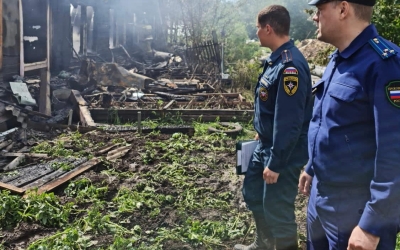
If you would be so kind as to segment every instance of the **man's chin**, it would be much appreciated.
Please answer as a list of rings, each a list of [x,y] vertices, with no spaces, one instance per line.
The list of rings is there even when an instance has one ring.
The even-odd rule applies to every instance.
[[[319,32],[317,34],[317,40],[322,41],[324,41],[322,34]]]

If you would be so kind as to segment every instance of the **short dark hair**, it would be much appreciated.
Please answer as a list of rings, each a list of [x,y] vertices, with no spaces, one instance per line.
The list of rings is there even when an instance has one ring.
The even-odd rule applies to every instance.
[[[371,22],[373,13],[373,6],[365,5],[356,3],[348,2],[353,8],[355,13],[356,18],[357,18],[362,21]],[[336,1],[332,1],[332,3],[336,9],[337,4],[338,6],[341,1],[337,0]]]
[[[281,36],[288,35],[289,35],[290,25],[290,16],[288,11],[284,6],[278,5],[270,5],[270,6],[263,8],[258,14],[258,23],[261,27],[265,27],[267,24],[271,26],[276,34]]]
[[[373,7],[371,6],[364,5],[353,3],[348,3],[353,6],[355,14],[356,17],[361,20],[370,23],[372,19],[373,11]]]

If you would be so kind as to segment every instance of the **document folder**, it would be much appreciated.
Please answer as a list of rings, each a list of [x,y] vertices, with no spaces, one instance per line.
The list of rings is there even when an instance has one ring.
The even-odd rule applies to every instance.
[[[236,144],[237,164],[236,168],[236,172],[238,175],[242,175],[246,173],[247,170],[252,156],[255,149],[259,142],[258,140],[249,140],[245,141],[238,141]]]

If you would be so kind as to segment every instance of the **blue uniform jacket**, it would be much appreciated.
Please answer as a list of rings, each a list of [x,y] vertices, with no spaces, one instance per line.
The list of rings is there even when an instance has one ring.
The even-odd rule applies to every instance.
[[[315,83],[316,93],[313,114],[309,131],[309,160],[305,171],[313,177],[314,173],[319,182],[329,185],[365,186],[371,190],[371,200],[367,202],[358,226],[375,235],[380,235],[381,229],[391,221],[396,221],[399,216],[400,190],[400,72],[399,47],[391,43],[379,36],[374,26],[370,24],[341,54],[337,51],[333,54],[321,81]]]
[[[258,83],[255,89],[255,109],[254,126],[265,149],[269,158],[267,166],[273,171],[279,173],[287,167],[294,166],[301,167],[305,165],[308,159],[307,148],[307,134],[309,122],[312,113],[311,90],[311,78],[308,64],[301,52],[295,47],[291,40],[272,53],[270,57],[265,63],[263,72],[259,77]]]

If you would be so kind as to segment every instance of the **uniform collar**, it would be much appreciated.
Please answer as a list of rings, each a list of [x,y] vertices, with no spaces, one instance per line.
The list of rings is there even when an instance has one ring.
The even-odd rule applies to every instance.
[[[378,33],[374,25],[371,24],[361,32],[350,44],[345,50],[340,53],[339,53],[342,58],[346,59],[353,55],[356,51],[366,44],[369,40],[374,38],[378,36]]]
[[[270,65],[272,65],[275,61],[281,57],[281,53],[286,49],[289,49],[294,46],[294,42],[291,38],[290,40],[279,47],[278,49],[271,53],[270,57],[265,61]]]

